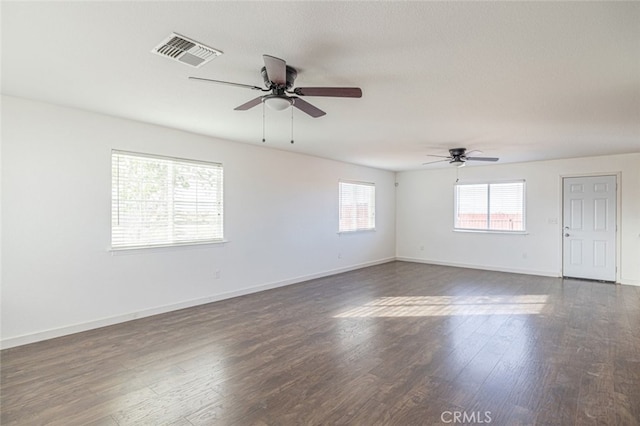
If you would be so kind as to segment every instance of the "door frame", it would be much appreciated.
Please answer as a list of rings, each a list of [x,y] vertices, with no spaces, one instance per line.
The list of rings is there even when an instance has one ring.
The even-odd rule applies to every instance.
[[[614,172],[581,173],[559,174],[559,215],[557,231],[559,258],[560,262],[559,267],[559,277],[564,277],[564,252],[563,248],[564,242],[563,231],[564,211],[564,178],[570,178],[609,176],[615,176],[616,180],[616,206],[615,259],[616,272],[615,275],[615,283],[620,285],[621,265],[621,242],[620,233],[621,235],[622,211],[621,197],[622,181],[622,171]]]

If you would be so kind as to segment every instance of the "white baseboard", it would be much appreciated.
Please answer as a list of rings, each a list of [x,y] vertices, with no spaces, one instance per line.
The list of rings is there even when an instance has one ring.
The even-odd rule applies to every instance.
[[[451,262],[446,262],[427,259],[404,257],[400,256],[395,259],[401,261],[438,265],[475,269],[493,271],[532,275],[550,277],[562,277],[561,273],[552,271],[523,269],[519,268],[507,268],[495,266],[491,266]],[[634,286],[640,286],[640,280],[631,280],[622,278],[618,284]]]
[[[491,266],[453,262],[449,262],[426,259],[406,257],[398,256],[395,260],[402,261],[447,266],[474,269],[522,274],[550,277],[560,277],[561,275],[556,271],[536,270],[517,268],[507,268],[499,266]]]
[[[194,299],[181,302],[110,317],[38,332],[0,340],[0,349],[6,349],[72,334],[121,323],[133,320],[209,303],[276,288],[350,271],[394,261],[396,257],[391,257],[382,259],[330,270],[322,272],[259,285],[238,290],[214,295],[203,298]]]

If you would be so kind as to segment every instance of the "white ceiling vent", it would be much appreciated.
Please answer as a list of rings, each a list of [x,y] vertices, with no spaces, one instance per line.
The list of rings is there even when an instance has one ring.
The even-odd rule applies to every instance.
[[[222,54],[223,52],[207,46],[176,33],[173,33],[152,50],[153,53],[172,59],[197,68]]]

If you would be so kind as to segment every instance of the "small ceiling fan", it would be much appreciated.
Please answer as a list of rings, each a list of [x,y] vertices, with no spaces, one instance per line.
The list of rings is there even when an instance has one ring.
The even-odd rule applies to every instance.
[[[251,100],[235,108],[242,111],[247,110],[263,103],[276,110],[284,110],[291,106],[295,107],[315,118],[323,116],[325,112],[302,99],[298,96],[348,97],[359,99],[362,95],[362,89],[355,87],[293,87],[297,72],[295,68],[288,66],[284,60],[268,55],[262,55],[265,65],[261,70],[265,88],[245,84],[195,77],[188,77],[192,80],[222,84],[251,89],[270,93]]]
[[[467,161],[478,161],[495,162],[500,159],[496,157],[480,157],[468,156],[472,153],[477,153],[481,154],[483,152],[476,150],[466,152],[466,148],[454,148],[449,150],[450,156],[432,155],[427,155],[433,157],[439,157],[444,159],[430,162],[422,163],[425,165],[442,162],[447,162],[457,165],[457,167],[464,167]]]

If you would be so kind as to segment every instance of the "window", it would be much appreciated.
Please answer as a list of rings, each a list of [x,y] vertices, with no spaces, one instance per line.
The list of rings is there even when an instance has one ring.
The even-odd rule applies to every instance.
[[[524,215],[524,195],[525,181],[516,181],[518,182],[470,184],[459,184],[455,186],[455,229],[466,230],[501,231],[517,231],[521,232],[525,230]]]
[[[221,241],[223,237],[223,169],[221,164],[154,156],[143,154],[116,151],[112,151],[112,249],[147,247]]]
[[[375,185],[372,183],[362,183],[339,181],[339,232],[346,232],[375,229]]]

